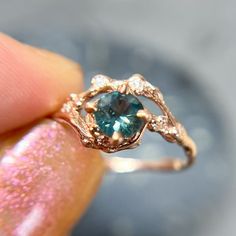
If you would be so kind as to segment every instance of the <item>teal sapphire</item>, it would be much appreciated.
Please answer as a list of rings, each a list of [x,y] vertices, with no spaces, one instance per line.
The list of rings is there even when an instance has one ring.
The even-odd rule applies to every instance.
[[[97,125],[98,125],[102,133],[112,138],[113,132],[117,132],[121,133],[123,137],[131,137],[143,128],[144,124],[143,119],[137,117],[137,112],[143,108],[143,106],[139,100],[134,96],[130,94],[123,94],[117,91],[103,95],[100,99],[97,104],[97,111],[94,113]]]

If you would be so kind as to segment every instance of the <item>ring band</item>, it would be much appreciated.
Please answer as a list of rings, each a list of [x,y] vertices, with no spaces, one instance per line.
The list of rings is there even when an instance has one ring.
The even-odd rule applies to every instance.
[[[159,89],[155,87],[145,80],[143,76],[139,74],[135,74],[126,80],[115,80],[103,75],[97,75],[92,78],[91,87],[86,91],[79,94],[71,94],[63,105],[59,112],[54,115],[54,119],[59,119],[67,122],[74,127],[80,136],[82,143],[85,147],[97,149],[109,153],[115,152],[136,147],[140,144],[140,140],[145,130],[146,129],[160,134],[166,141],[180,145],[184,150],[187,159],[183,160],[179,158],[164,158],[160,160],[153,160],[147,161],[130,158],[120,157],[113,157],[105,158],[107,168],[112,171],[120,173],[125,173],[143,170],[162,171],[179,171],[190,167],[194,162],[196,157],[197,151],[194,141],[190,138],[182,125],[174,117],[165,103],[162,94]],[[142,105],[138,97],[141,96],[151,100],[159,107],[162,113],[161,115],[155,115]],[[97,98],[98,94],[102,97]]]

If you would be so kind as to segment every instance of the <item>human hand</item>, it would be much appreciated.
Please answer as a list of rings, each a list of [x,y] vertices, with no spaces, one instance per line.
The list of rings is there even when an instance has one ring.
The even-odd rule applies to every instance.
[[[0,33],[0,167],[0,236],[55,236],[66,235],[76,220],[80,217],[96,191],[104,171],[103,161],[97,151],[84,148],[77,135],[70,126],[48,119],[40,119],[56,111],[70,92],[79,92],[82,88],[82,72],[77,64],[56,54],[20,43]]]

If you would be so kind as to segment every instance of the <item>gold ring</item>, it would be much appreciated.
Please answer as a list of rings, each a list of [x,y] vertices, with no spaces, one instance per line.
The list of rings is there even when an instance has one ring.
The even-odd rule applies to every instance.
[[[136,147],[140,144],[140,140],[145,130],[146,129],[160,134],[163,138],[169,142],[178,144],[182,147],[186,155],[186,161],[179,158],[164,158],[160,160],[153,160],[147,161],[130,158],[116,157],[111,157],[105,158],[106,164],[108,169],[119,173],[125,173],[143,170],[162,171],[179,171],[191,166],[194,162],[196,157],[197,151],[195,143],[188,135],[185,129],[174,117],[165,103],[162,94],[158,88],[147,82],[141,74],[135,74],[126,80],[116,80],[104,75],[97,75],[92,78],[91,87],[86,91],[79,94],[71,94],[58,113],[54,114],[54,118],[66,121],[74,127],[80,136],[82,143],[85,147],[97,149],[109,153],[115,152]],[[156,115],[149,111],[139,100],[140,95],[154,102],[160,108],[162,115]]]

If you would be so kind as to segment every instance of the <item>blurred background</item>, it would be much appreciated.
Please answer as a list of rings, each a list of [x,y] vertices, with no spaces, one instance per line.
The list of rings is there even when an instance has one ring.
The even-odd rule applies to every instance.
[[[118,79],[125,79],[133,73],[141,73],[151,82],[163,91],[167,103],[175,115],[181,120],[197,143],[199,150],[197,165],[185,172],[178,174],[141,173],[133,175],[122,175],[108,174],[104,179],[102,186],[90,208],[79,223],[73,229],[71,236],[85,235],[90,236],[205,236],[236,236],[235,220],[236,216],[236,180],[234,175],[236,164],[234,157],[236,150],[234,143],[236,127],[235,121],[236,57],[236,36],[235,15],[236,2],[232,0],[177,0],[102,0],[98,1],[90,0],[8,0],[0,0],[0,30],[24,42],[58,52],[81,63],[84,69],[87,88],[89,85],[90,77],[97,73],[103,73]],[[166,144],[159,136],[147,133],[143,140],[143,145],[137,149],[124,153],[124,155],[134,155],[138,158],[150,158],[149,154],[154,153],[158,158],[164,155],[183,154],[175,145]]]

